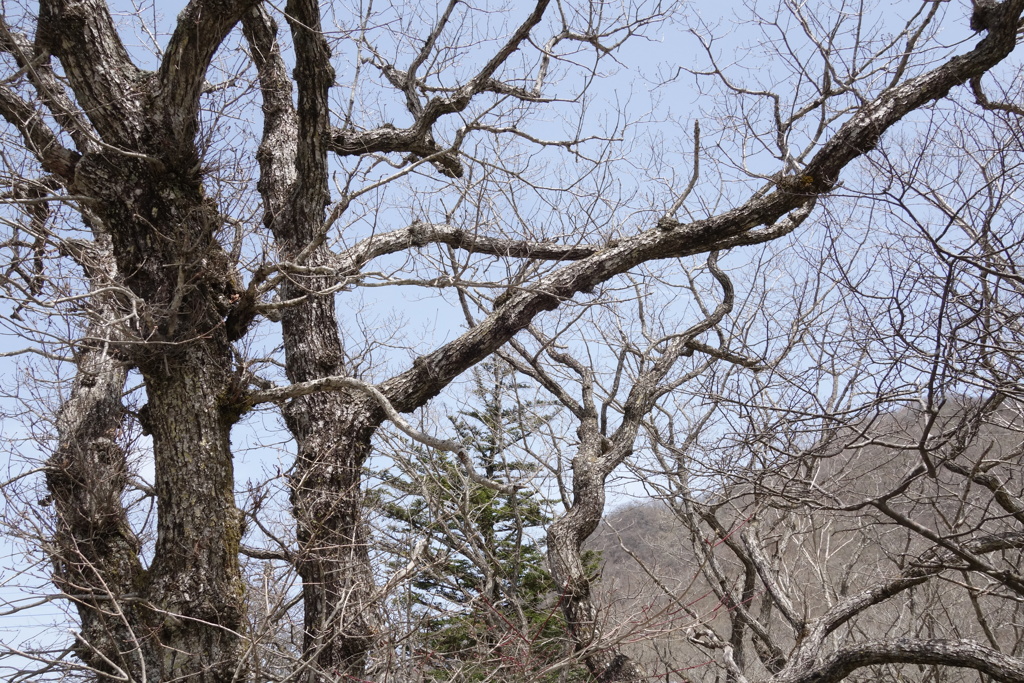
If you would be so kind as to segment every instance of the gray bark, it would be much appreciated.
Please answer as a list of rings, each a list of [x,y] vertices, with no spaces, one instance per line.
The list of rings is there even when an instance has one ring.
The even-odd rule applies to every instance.
[[[613,244],[569,247],[478,237],[444,226],[416,225],[379,236],[337,255],[324,244],[329,198],[327,156],[391,152],[433,156],[439,171],[452,178],[464,174],[457,150],[441,149],[432,129],[444,116],[463,112],[480,93],[533,97],[495,80],[506,60],[526,44],[550,5],[542,0],[467,82],[442,94],[420,95],[415,72],[386,71],[393,85],[404,93],[414,122],[406,129],[339,130],[330,123],[329,92],[335,81],[318,5],[314,0],[290,0],[286,9],[295,48],[294,82],[274,42],[274,25],[256,0],[195,0],[184,10],[157,71],[148,73],[134,66],[105,4],[97,0],[42,0],[35,48],[57,58],[75,104],[42,58],[31,76],[38,96],[68,136],[54,134],[33,104],[0,85],[0,112],[40,163],[81,204],[98,240],[109,240],[107,278],[126,290],[97,309],[100,318],[130,320],[115,333],[98,323],[87,335],[110,343],[82,346],[74,388],[59,417],[60,444],[48,463],[47,480],[58,512],[55,584],[75,601],[83,625],[78,656],[99,671],[136,679],[226,681],[242,670],[243,586],[239,567],[240,517],[235,507],[230,430],[247,404],[247,386],[235,370],[231,342],[244,338],[257,316],[259,293],[239,290],[230,256],[217,241],[220,208],[203,194],[203,156],[196,144],[202,88],[210,61],[228,33],[241,21],[259,74],[264,106],[264,133],[258,156],[264,220],[280,257],[298,269],[278,289],[282,299],[302,301],[284,311],[282,322],[288,381],[300,384],[348,374],[334,300],[321,294],[380,255],[432,243],[483,253],[550,259],[566,264],[500,300],[495,311],[458,338],[424,355],[377,387],[396,410],[420,409],[467,369],[491,355],[546,311],[646,262],[773,240],[793,230],[813,209],[815,197],[832,192],[848,164],[873,149],[882,135],[902,118],[995,66],[1014,49],[1024,0],[1009,0],[986,14],[986,33],[975,48],[866,102],[810,160],[799,178],[781,177],[772,189],[720,214],[687,223],[669,219]],[[378,623],[362,508],[363,467],[385,412],[370,396],[348,389],[293,396],[282,411],[298,447],[290,489],[298,543],[296,566],[303,580],[305,679],[316,681],[363,675]],[[575,645],[599,681],[642,681],[643,671],[620,652],[604,648],[579,550],[604,513],[604,480],[629,453],[643,418],[665,388],[660,385],[676,356],[694,348],[692,338],[675,343],[662,362],[638,380],[608,452],[592,406],[583,406],[571,510],[550,529],[551,560]],[[140,370],[149,402],[138,418],[153,437],[158,514],[155,556],[145,571],[120,498],[125,488],[125,455],[115,440],[123,414],[119,399],[128,366]],[[929,643],[885,643],[839,653],[822,664],[780,672],[778,680],[837,680],[857,666],[880,661],[925,661],[976,668],[1002,680],[1019,680],[1014,661],[987,651]],[[29,42],[5,31],[0,47],[11,55],[29,49]]]

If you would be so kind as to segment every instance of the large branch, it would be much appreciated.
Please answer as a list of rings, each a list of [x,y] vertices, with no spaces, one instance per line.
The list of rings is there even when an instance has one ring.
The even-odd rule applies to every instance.
[[[178,16],[178,21],[167,47],[158,72],[158,100],[164,124],[172,137],[178,144],[190,150],[198,127],[199,101],[209,64],[221,42],[247,11],[258,4],[261,0],[193,0]]]
[[[416,360],[413,368],[381,384],[381,388],[400,411],[411,411],[428,401],[464,370],[488,356],[531,322],[542,311],[552,310],[579,292],[588,291],[617,275],[624,273],[647,261],[664,258],[686,256],[704,253],[721,240],[715,235],[707,236],[707,224],[715,223],[718,219],[709,219],[692,224],[689,231],[683,229],[667,231],[659,227],[621,241],[555,272],[531,286],[522,288],[512,295],[492,314],[454,341]],[[779,221],[792,230],[809,214],[799,204],[809,202],[806,196],[793,198],[797,208],[792,216]],[[774,237],[781,232],[770,228],[764,234]]]
[[[263,130],[256,156],[260,171],[257,189],[263,201],[263,223],[272,233],[285,227],[291,210],[290,200],[297,176],[296,162],[298,129],[297,115],[292,100],[292,83],[277,40],[278,26],[262,6],[255,6],[242,17],[242,29],[257,71],[262,100]],[[229,337],[233,340],[243,337],[256,315],[262,277],[254,277],[248,288],[228,316],[226,322]]]
[[[774,569],[762,544],[758,533],[759,519],[755,517],[740,531],[740,537],[747,552],[746,558],[756,571],[773,603],[777,606],[785,620],[789,623],[797,637],[802,637],[806,626],[804,620],[799,614],[783,588],[774,578]]]
[[[929,666],[944,666],[969,668],[988,675],[993,679],[1007,683],[1024,683],[1024,659],[1009,656],[988,648],[969,642],[936,639],[932,640],[895,639],[884,641],[874,641],[842,649],[828,656],[820,665],[804,667],[797,671],[787,671],[771,679],[771,683],[838,683],[858,669],[869,666],[885,664],[915,664]]]
[[[295,158],[298,127],[296,114],[292,99],[292,83],[277,40],[278,26],[263,7],[257,6],[242,17],[243,33],[249,45],[251,56],[256,67],[262,96],[263,131],[256,159],[261,169],[257,188],[265,205],[264,218],[267,228],[286,207],[288,197],[296,178]]]
[[[501,257],[561,261],[575,261],[597,253],[602,247],[587,244],[561,245],[556,243],[508,239],[478,234],[452,225],[415,222],[408,227],[368,237],[331,258],[332,265],[313,265],[285,262],[263,268],[253,277],[245,294],[236,304],[228,319],[229,330],[233,339],[240,338],[259,310],[267,311],[267,307],[259,304],[260,297],[287,276],[318,277],[333,284],[321,289],[311,288],[299,298],[274,305],[280,308],[292,307],[313,298],[319,298],[335,292],[348,281],[357,280],[364,267],[375,258],[433,244],[442,244],[472,253]],[[264,141],[258,154],[261,167],[260,191],[267,209],[263,222],[273,227],[294,172],[287,173],[288,166],[285,162],[294,149],[288,145],[288,131],[294,132],[294,119],[283,116],[280,126],[271,123],[269,112],[265,119]],[[752,367],[757,367],[757,363],[691,340],[689,344],[692,349]],[[456,280],[442,276],[431,280],[429,286],[438,287],[459,286]]]
[[[457,339],[416,360],[413,367],[379,386],[399,411],[414,410],[439,393],[455,377],[496,350],[543,311],[553,309],[576,294],[588,290],[647,261],[699,254],[727,243],[774,239],[803,220],[814,198],[833,190],[843,169],[875,147],[882,134],[915,109],[945,96],[951,88],[991,69],[1008,55],[1016,46],[1017,24],[1024,5],[1024,0],[1008,0],[999,8],[999,19],[972,51],[955,57],[931,71],[889,89],[859,109],[814,156],[800,176],[780,178],[777,188],[764,196],[756,195],[740,206],[722,214],[685,224],[664,217],[657,226],[561,269],[540,280],[535,286],[512,295],[499,309]]]
[[[442,244],[468,252],[499,257],[567,261],[579,260],[597,254],[603,247],[587,244],[565,245],[549,242],[492,237],[447,224],[433,224],[415,222],[410,226],[364,239],[335,258],[337,265],[332,274],[343,277],[356,275],[365,264],[377,257],[394,253],[413,247],[421,247],[433,244]]]
[[[291,28],[296,59],[294,73],[298,94],[298,123],[296,161],[296,173],[301,182],[296,185],[292,194],[293,204],[292,244],[283,247],[289,252],[293,249],[308,249],[323,220],[323,211],[330,197],[327,185],[327,144],[329,136],[329,113],[328,92],[334,80],[334,71],[330,63],[330,51],[322,31],[319,4],[316,0],[289,0],[286,7],[286,15]]]
[[[110,144],[136,150],[146,113],[144,100],[141,96],[145,74],[134,65],[117,32],[107,6],[102,0],[40,0],[37,41],[60,60],[80,107],[87,115],[99,134]]]
[[[0,16],[0,49],[13,57],[19,69],[24,70],[33,86],[39,99],[49,110],[58,124],[71,137],[80,153],[95,151],[95,133],[86,118],[71,99],[64,86],[53,70],[49,54],[36,48],[26,36],[14,30]]]
[[[357,131],[332,128],[330,136],[330,151],[340,156],[347,156],[389,152],[410,153],[420,157],[430,157],[434,165],[442,174],[452,178],[462,178],[464,170],[456,152],[445,151],[430,135],[428,130],[416,125],[410,128],[400,129],[388,124],[371,130]]]
[[[73,181],[74,169],[80,154],[64,147],[55,133],[46,125],[42,116],[29,104],[22,99],[6,85],[0,85],[0,115],[20,132],[28,150],[39,160],[44,170],[60,177],[65,183],[69,184]]]

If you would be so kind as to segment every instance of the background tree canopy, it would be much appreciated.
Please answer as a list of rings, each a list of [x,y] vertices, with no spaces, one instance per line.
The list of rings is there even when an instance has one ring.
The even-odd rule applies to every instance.
[[[359,2],[192,0],[168,23],[153,3],[112,6],[100,0],[47,0],[0,5],[0,199],[4,444],[5,620],[48,604],[61,610],[51,629],[1,637],[0,664],[9,680],[209,681],[638,680],[821,683],[849,680],[1024,681],[1024,489],[1024,344],[1020,39],[1024,0],[874,3],[750,1],[731,9],[700,2]]]

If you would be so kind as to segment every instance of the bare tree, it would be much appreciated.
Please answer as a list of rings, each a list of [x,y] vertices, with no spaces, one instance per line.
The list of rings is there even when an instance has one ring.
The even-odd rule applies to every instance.
[[[771,57],[752,74],[733,73],[707,25],[688,21],[707,68],[689,71],[713,89],[686,145],[689,171],[676,180],[664,155],[645,165],[655,178],[623,180],[627,168],[644,168],[643,155],[630,156],[636,120],[597,122],[590,109],[603,78],[634,42],[674,28],[680,9],[659,3],[535,3],[494,12],[454,0],[429,6],[349,8],[292,0],[283,8],[245,0],[193,0],[163,42],[140,10],[119,21],[101,0],[42,0],[37,7],[6,6],[0,27],[6,187],[4,292],[13,306],[7,329],[26,340],[24,350],[73,369],[74,380],[55,389],[60,408],[31,407],[52,425],[42,467],[54,531],[41,547],[53,564],[53,585],[78,613],[73,663],[47,662],[103,680],[391,680],[395,641],[383,626],[387,592],[415,571],[382,576],[370,547],[363,479],[379,430],[393,428],[433,449],[452,452],[475,485],[509,488],[476,469],[461,444],[402,416],[427,406],[469,369],[498,353],[545,389],[573,415],[574,429],[560,443],[572,464],[552,463],[566,511],[548,530],[549,561],[575,654],[599,681],[643,680],[645,671],[603,630],[580,550],[603,516],[607,479],[640,448],[686,453],[703,428],[697,419],[682,440],[657,434],[668,396],[689,386],[707,390],[772,366],[788,377],[783,352],[806,342],[809,318],[796,318],[782,350],[759,352],[756,332],[735,315],[736,287],[722,260],[727,250],[781,240],[846,192],[875,207],[890,197],[850,177],[901,177],[886,169],[883,136],[909,116],[949,106],[969,81],[986,120],[1016,112],[989,95],[988,77],[1009,83],[1024,0],[987,4],[970,22],[979,33],[950,49],[938,29],[968,22],[946,3],[923,2],[899,23],[863,8],[838,12],[785,3],[748,13]],[[720,571],[721,599],[736,616],[730,637],[701,641],[720,649],[735,681],[747,676],[740,651],[752,637],[769,676],[781,680],[838,680],[864,666],[904,662],[971,668],[1003,681],[1024,678],[1018,657],[969,640],[877,640],[828,652],[825,641],[857,610],[935,572],[914,568],[811,619],[793,612],[754,545],[740,554],[794,631],[791,653],[749,612],[750,588],[737,597]],[[237,505],[231,430],[245,415],[267,410],[280,415],[294,451],[285,473],[290,520],[283,531],[267,522],[259,486],[245,511]],[[377,284],[444,292],[465,322],[436,343],[414,339],[397,355],[390,335],[341,308]],[[920,556],[1015,587],[1015,573],[987,557],[1016,548],[1014,537],[983,525],[970,537],[923,532],[883,498],[869,505],[937,545]],[[1014,257],[937,188],[914,182],[921,202],[979,232],[963,263],[1017,285]],[[268,588],[261,623],[246,596],[242,557],[265,564],[267,575],[295,570],[299,594]],[[137,484],[130,465],[135,427],[151,439],[154,482]],[[999,480],[944,453],[941,468],[1001,498]],[[732,485],[737,471],[769,483],[775,470],[738,453],[722,465],[720,483]],[[968,435],[1012,395],[991,381],[992,390],[955,432]],[[814,426],[813,448],[825,448],[858,421],[835,422],[841,399]],[[687,495],[697,471],[659,485],[683,486],[684,522],[708,524],[735,545]],[[681,281],[692,306],[651,315],[653,302]],[[937,118],[933,127],[913,121],[898,130],[929,145],[951,122]],[[936,386],[928,385],[925,428],[944,430]],[[938,481],[939,459],[926,437],[917,448],[928,481]],[[136,490],[156,503],[152,535],[130,502]],[[127,37],[133,27],[153,51],[150,71]],[[597,328],[607,351],[577,333]],[[699,256],[689,270],[664,264]],[[849,510],[864,501],[839,500],[827,504]],[[272,635],[251,625],[286,623]],[[882,382],[872,405],[889,399]],[[568,116],[564,128],[544,120]]]
[[[1022,240],[1014,218],[1019,212],[1019,113],[980,94],[976,91],[925,120],[944,129],[926,143],[910,137],[881,144],[866,177],[867,197],[852,188],[826,207],[820,248],[806,242],[779,267],[777,254],[743,270],[751,284],[745,312],[739,305],[725,337],[769,350],[755,375],[736,370],[701,374],[695,387],[682,387],[646,424],[651,452],[632,466],[680,524],[668,538],[644,538],[643,528],[664,535],[672,526],[658,510],[639,508],[615,515],[599,547],[623,550],[600,590],[611,620],[646,611],[653,645],[627,648],[650,669],[701,680],[977,680],[1019,680],[1022,648],[1020,625],[1021,499],[1021,333],[1017,268]],[[790,281],[803,261],[822,275],[804,288],[789,286],[789,302],[757,282]],[[622,607],[607,602],[609,590],[629,595]]]

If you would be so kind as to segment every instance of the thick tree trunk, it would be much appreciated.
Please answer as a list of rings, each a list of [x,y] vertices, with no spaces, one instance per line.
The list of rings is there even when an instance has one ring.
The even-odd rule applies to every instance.
[[[143,572],[139,559],[140,542],[131,528],[121,498],[127,486],[127,458],[119,440],[124,414],[121,398],[128,369],[114,357],[109,346],[101,342],[82,345],[78,359],[78,373],[69,397],[57,416],[58,446],[47,462],[46,481],[56,513],[56,526],[51,555],[54,569],[53,580],[56,586],[71,598],[78,611],[81,626],[76,643],[76,654],[86,665],[99,672],[139,680],[153,662],[145,628],[136,603],[123,599],[139,590]],[[99,340],[109,339],[110,328],[96,323],[87,330],[87,339]]]
[[[238,560],[242,518],[234,504],[232,459],[228,434],[235,417],[225,407],[225,387],[229,385],[222,352],[212,344],[197,344],[166,360],[166,368],[149,368],[143,372],[149,397],[147,420],[153,433],[158,509],[158,535],[147,595],[154,609],[152,618],[162,649],[158,680],[230,681],[240,666],[243,585]]]
[[[362,474],[374,431],[384,416],[367,396],[345,392],[314,394],[294,399],[284,410],[287,426],[296,440],[298,451],[291,483],[291,497],[299,548],[296,565],[303,582],[305,681],[334,681],[343,676],[360,677],[364,672],[367,654],[373,644],[378,620],[374,603],[374,582],[363,518]],[[333,298],[315,296],[286,313],[282,321],[288,378],[295,383],[346,373]],[[315,292],[328,284],[319,278],[285,287],[285,297],[302,297],[304,286]],[[325,250],[320,249],[316,256],[326,257]]]
[[[208,63],[221,41],[255,0],[227,0],[211,6],[191,2],[166,48],[166,61],[156,73],[142,72],[133,63],[102,0],[42,0],[39,10],[38,44],[60,59],[65,75],[95,134],[80,136],[84,144],[63,176],[73,194],[86,197],[84,214],[97,236],[109,237],[112,260],[108,282],[122,294],[105,319],[119,330],[113,345],[122,360],[142,373],[149,402],[138,419],[153,438],[158,535],[150,568],[141,570],[138,547],[118,498],[124,486],[124,455],[114,445],[125,371],[100,349],[81,356],[75,392],[62,414],[60,450],[52,457],[49,482],[58,506],[61,554],[77,547],[79,556],[64,557],[61,585],[71,593],[77,580],[90,597],[102,587],[116,608],[93,607],[94,597],[83,600],[82,656],[95,667],[134,680],[229,681],[240,672],[243,585],[239,570],[240,516],[234,504],[233,473],[229,436],[241,391],[232,372],[232,354],[224,318],[238,295],[230,262],[214,236],[222,221],[218,208],[204,196],[200,156],[195,144],[200,99]],[[82,493],[80,484],[88,477],[100,478],[99,495]]]
[[[361,485],[364,461],[370,450],[369,442],[373,427],[364,425],[362,406],[344,403],[344,396],[322,396],[310,397],[299,411],[290,411],[289,420],[301,442],[292,485],[292,497],[299,547],[297,567],[303,581],[304,625],[304,658],[309,665],[306,681],[336,681],[347,676],[360,677],[364,672],[367,654],[373,645],[379,620],[374,599],[374,581],[370,563],[367,534],[363,517]],[[331,414],[338,418],[311,425],[305,419],[309,415]]]
[[[184,333],[182,342],[165,344],[174,352],[149,355],[133,353],[137,345],[110,326],[93,325],[79,349],[77,381],[58,418],[59,446],[48,462],[47,481],[58,514],[55,542],[55,583],[75,601],[82,621],[77,650],[83,661],[99,672],[133,680],[229,681],[239,668],[243,586],[237,558],[241,523],[233,499],[233,473],[228,434],[235,419],[229,349],[221,324],[209,329],[211,314],[189,318],[173,315],[152,316],[149,334],[175,327]],[[140,563],[140,546],[121,501],[127,482],[126,454],[117,442],[124,413],[121,400],[128,358],[133,357],[143,372],[149,401],[139,416],[145,430],[152,432],[155,463],[158,535],[152,565],[145,571]],[[136,262],[136,290],[152,302],[145,310],[167,312],[166,296],[195,311],[202,311],[205,297],[182,294],[148,278]],[[94,285],[112,281],[118,271],[110,251],[95,247],[82,258],[94,271],[104,271]],[[124,319],[124,299],[107,294],[95,297],[92,304],[103,309],[97,320]],[[101,230],[96,243],[109,243]]]
[[[234,504],[233,466],[228,434],[238,415],[234,407],[241,391],[232,372],[232,354],[224,323],[225,304],[235,293],[226,257],[213,236],[218,224],[217,209],[204,199],[198,175],[191,171],[176,172],[162,163],[128,160],[114,152],[84,155],[76,167],[77,190],[92,197],[97,219],[110,234],[118,272],[132,293],[131,308],[112,318],[132,318],[128,311],[137,311],[126,337],[119,340],[120,352],[142,372],[149,402],[138,415],[144,430],[152,434],[158,519],[154,559],[137,593],[144,597],[149,631],[156,648],[145,677],[150,681],[186,678],[191,681],[230,680],[239,665],[243,586],[239,568],[240,516]]]

